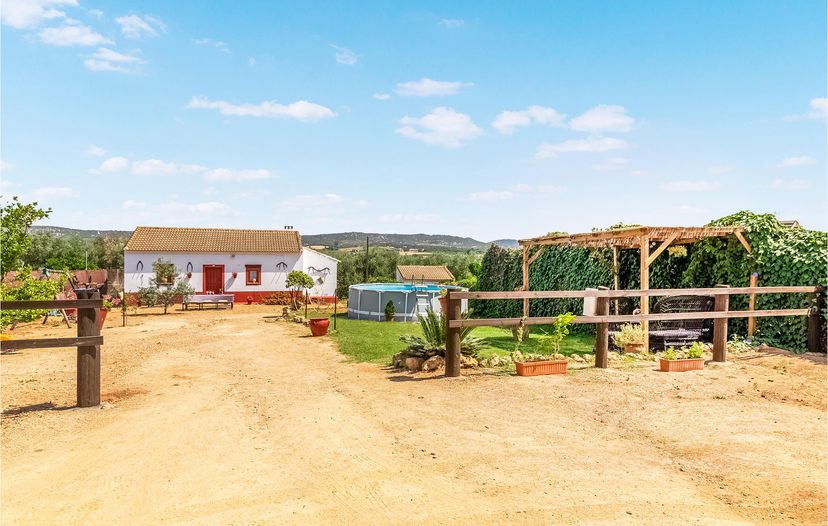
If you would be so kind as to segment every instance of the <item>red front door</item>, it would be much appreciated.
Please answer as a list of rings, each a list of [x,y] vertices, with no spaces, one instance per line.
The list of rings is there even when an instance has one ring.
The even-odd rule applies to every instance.
[[[224,265],[203,265],[203,279],[204,293],[212,293],[219,294],[224,292]]]

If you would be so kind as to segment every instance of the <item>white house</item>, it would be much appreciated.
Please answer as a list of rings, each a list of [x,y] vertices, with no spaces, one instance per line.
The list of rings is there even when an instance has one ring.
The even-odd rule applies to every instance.
[[[250,297],[257,303],[270,294],[288,290],[285,283],[288,274],[294,270],[304,271],[314,280],[314,287],[307,292],[312,298],[332,300],[335,296],[338,260],[303,246],[299,232],[290,228],[282,230],[259,230],[204,228],[148,227],[138,226],[124,248],[124,291],[131,294],[148,285],[150,279],[154,277],[153,263],[160,259],[174,263],[179,276],[185,276],[196,293],[233,293],[237,302],[245,302]]]

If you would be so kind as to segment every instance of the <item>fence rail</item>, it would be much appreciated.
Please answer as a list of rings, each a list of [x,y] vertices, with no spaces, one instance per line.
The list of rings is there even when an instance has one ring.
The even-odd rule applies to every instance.
[[[92,297],[66,300],[24,301],[5,301],[0,304],[1,310],[41,310],[78,309],[77,337],[8,340],[0,342],[0,351],[42,348],[77,347],[77,405],[82,408],[100,405],[100,368],[101,362],[100,347],[103,343],[103,338],[100,334],[99,313],[103,303],[98,292],[90,292],[79,290],[78,295],[88,295]]]
[[[595,366],[601,368],[608,367],[609,323],[705,319],[714,319],[713,350],[713,361],[726,362],[727,319],[781,316],[808,316],[808,348],[812,351],[819,351],[820,325],[818,304],[824,293],[824,288],[819,286],[803,286],[733,287],[719,285],[713,288],[654,289],[644,290],[610,290],[602,286],[596,290],[570,291],[480,291],[476,292],[448,291],[447,327],[446,376],[458,376],[460,367],[460,330],[465,327],[495,326],[512,327],[522,324],[537,325],[553,323],[557,317],[462,319],[460,306],[463,299],[493,300],[515,300],[569,298],[596,298],[595,314],[576,316],[573,323],[593,323],[597,325],[595,349],[596,359]],[[675,296],[680,295],[715,296],[714,311],[623,315],[609,315],[609,302],[610,298]],[[813,300],[808,308],[729,311],[729,296],[744,294],[809,294]]]

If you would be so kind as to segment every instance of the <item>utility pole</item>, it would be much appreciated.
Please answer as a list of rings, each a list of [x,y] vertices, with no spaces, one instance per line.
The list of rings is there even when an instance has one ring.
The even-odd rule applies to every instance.
[[[368,270],[369,254],[369,238],[370,237],[366,236],[365,261],[364,259],[364,282],[368,284],[369,268]]]

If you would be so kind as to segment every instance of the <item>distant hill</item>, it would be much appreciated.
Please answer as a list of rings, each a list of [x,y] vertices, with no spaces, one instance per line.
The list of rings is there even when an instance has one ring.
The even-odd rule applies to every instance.
[[[390,234],[355,232],[344,232],[327,234],[301,235],[304,245],[324,245],[330,248],[343,248],[364,246],[368,236],[371,246],[383,246],[397,248],[411,248],[435,250],[486,250],[490,244],[470,238],[446,235],[416,234]]]
[[[504,248],[518,248],[517,240],[511,239],[502,239],[489,242],[482,242],[469,237],[463,237],[447,235],[421,234],[391,234],[356,232],[344,232],[322,234],[302,235],[303,245],[324,246],[334,249],[339,249],[364,246],[367,235],[370,239],[370,245],[375,246],[427,250],[474,250],[485,251],[493,243]],[[75,236],[87,239],[92,239],[99,236],[118,237],[128,238],[133,231],[117,230],[84,230],[53,226],[31,226],[31,233],[49,233],[58,237],[69,236]]]
[[[71,236],[75,236],[86,239],[92,239],[99,236],[116,237],[128,237],[132,234],[131,230],[127,231],[121,230],[84,230],[53,226],[41,226],[35,225],[30,228],[30,233],[49,233],[57,237]]]

